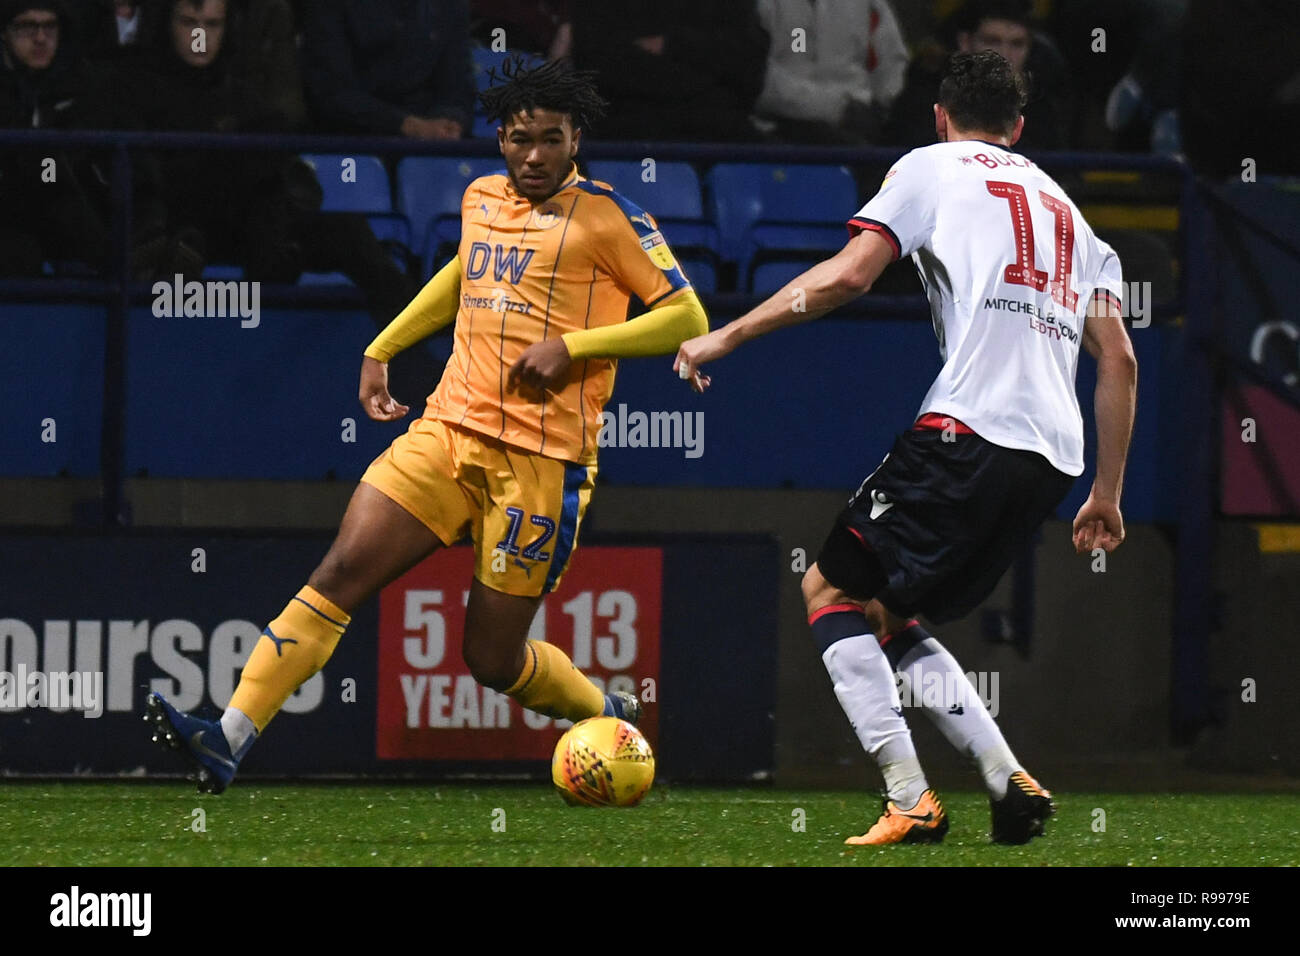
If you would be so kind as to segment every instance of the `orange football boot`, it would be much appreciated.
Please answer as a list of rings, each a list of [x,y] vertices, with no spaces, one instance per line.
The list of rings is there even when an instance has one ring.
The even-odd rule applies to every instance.
[[[883,801],[883,814],[865,835],[848,838],[845,842],[849,845],[883,845],[903,842],[922,843],[940,843],[950,827],[945,810],[933,789],[927,789],[914,807],[904,811],[887,798]]]

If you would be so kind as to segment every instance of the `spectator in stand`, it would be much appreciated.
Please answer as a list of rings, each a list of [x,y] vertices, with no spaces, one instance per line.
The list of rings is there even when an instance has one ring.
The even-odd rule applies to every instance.
[[[134,0],[79,0],[78,11],[86,38],[85,49],[86,56],[93,60],[115,60],[128,58],[139,50],[140,27],[143,16],[143,4]]]
[[[44,262],[79,262],[101,272],[107,269],[111,249],[109,193],[110,165],[108,158],[92,151],[43,147],[39,149],[6,148],[0,158],[0,274],[40,276]],[[10,0],[0,5],[0,128],[98,129],[130,127],[133,120],[114,91],[113,74],[108,69],[87,63],[79,52],[78,22],[63,0]],[[143,169],[135,178],[135,263],[141,279],[151,275],[165,246],[161,205],[151,195],[152,180]]]
[[[599,73],[599,88],[612,106],[600,125],[601,138],[739,142],[760,140],[763,136],[750,118],[762,83],[762,62],[768,44],[753,3],[730,0],[663,0],[654,4],[617,4],[602,0],[574,0],[574,60],[578,67]]]
[[[318,126],[331,131],[377,135],[400,135],[415,139],[458,139],[470,130],[474,92],[468,25],[468,0],[313,0],[304,10],[303,31],[307,88]]]
[[[1071,113],[1065,61],[1049,36],[1033,29],[1030,0],[972,0],[955,12],[942,30],[943,38],[921,41],[908,71],[906,87],[893,104],[892,121],[885,130],[885,138],[891,145],[920,147],[934,142],[934,124],[931,112],[950,52],[999,52],[1028,83],[1030,100],[1022,112],[1026,123],[1017,150],[1061,149],[1067,146]]]
[[[1076,94],[1077,110],[1072,144],[1089,150],[1178,152],[1178,111],[1181,89],[1182,27],[1188,0],[1058,0],[1053,7],[1054,35],[1078,38],[1063,48]],[[1100,56],[1093,33],[1103,31],[1106,52]],[[1240,21],[1232,15],[1223,24],[1229,30]]]
[[[759,0],[758,11],[770,38],[766,77],[757,105],[759,115],[773,123],[776,137],[787,142],[832,144],[877,142],[890,104],[902,88],[908,61],[907,47],[890,4],[882,0]]]
[[[505,44],[509,50],[526,52],[556,60],[571,56],[573,44],[572,18],[570,12],[571,0],[471,0],[471,31],[472,38],[491,50],[497,37],[494,31],[502,28],[505,32]]]
[[[159,156],[170,220],[183,229],[204,260],[241,264],[251,280],[292,283],[305,271],[341,271],[365,292],[376,325],[385,326],[413,295],[414,288],[377,241],[363,215],[321,213],[322,191],[312,169],[296,156],[258,151],[172,150]],[[150,129],[218,132],[282,132],[294,127],[293,111],[282,104],[301,102],[300,90],[279,88],[269,79],[295,86],[293,69],[280,69],[284,64],[260,62],[270,49],[278,56],[290,56],[293,44],[279,45],[250,30],[272,21],[285,26],[284,41],[292,34],[286,0],[164,0],[157,19],[146,21],[142,112]],[[255,10],[258,5],[277,8],[274,14]]]
[[[219,5],[202,3],[197,0],[178,6],[174,0],[146,0],[141,28],[146,60],[144,75],[151,82],[161,75],[176,74],[184,83],[197,82],[212,89],[213,96],[200,99],[204,107],[226,112],[226,116],[211,118],[234,131],[297,132],[307,128],[307,116],[292,11],[287,0],[229,0]],[[157,118],[164,128],[203,128],[206,118],[198,117],[196,126],[178,115]],[[168,101],[165,93],[144,92],[155,109]]]

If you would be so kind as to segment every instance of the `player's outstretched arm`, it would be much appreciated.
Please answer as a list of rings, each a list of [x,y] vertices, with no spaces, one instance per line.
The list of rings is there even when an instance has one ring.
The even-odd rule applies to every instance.
[[[390,421],[402,418],[410,408],[396,402],[388,392],[387,364],[392,357],[453,321],[458,311],[461,268],[458,257],[453,257],[371,343],[365,350],[360,377],[359,398],[367,415],[376,421]]]
[[[442,328],[454,320],[459,307],[459,294],[462,272],[458,256],[453,258],[437,272],[416,296],[367,347],[364,354],[386,364],[393,356]]]
[[[1094,401],[1098,442],[1096,475],[1088,498],[1076,516],[1073,527],[1073,541],[1077,552],[1086,554],[1098,546],[1110,552],[1121,543],[1125,535],[1120,505],[1125,464],[1133,426],[1136,396],[1137,362],[1117,304],[1111,298],[1095,297],[1084,325],[1083,345],[1097,361],[1097,382]]]
[[[698,392],[709,381],[699,373],[702,365],[728,354],[745,342],[777,329],[818,318],[865,293],[895,257],[893,247],[877,232],[864,230],[852,238],[840,252],[812,267],[754,309],[725,326],[684,343],[678,351],[674,366],[680,377],[690,380]]]
[[[707,331],[709,317],[695,292],[688,288],[669,299],[658,303],[647,312],[622,323],[574,332],[529,346],[510,370],[507,385],[512,391],[520,384],[537,389],[548,388],[565,377],[573,361],[586,358],[628,358],[671,354],[684,340]]]

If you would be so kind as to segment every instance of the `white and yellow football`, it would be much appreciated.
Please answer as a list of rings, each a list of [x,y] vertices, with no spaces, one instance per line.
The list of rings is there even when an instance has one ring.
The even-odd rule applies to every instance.
[[[655,761],[650,745],[635,726],[619,718],[602,716],[581,721],[565,732],[557,744],[552,761],[552,780],[559,794],[570,804],[600,807],[628,807],[637,805],[649,790],[654,779]]]

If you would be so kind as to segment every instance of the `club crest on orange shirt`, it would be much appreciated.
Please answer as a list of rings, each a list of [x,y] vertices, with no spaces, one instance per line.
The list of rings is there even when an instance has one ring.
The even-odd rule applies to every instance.
[[[533,212],[532,217],[531,227],[536,229],[545,230],[553,227],[560,221],[562,214],[562,208],[558,202],[548,201],[536,207]]]

